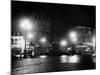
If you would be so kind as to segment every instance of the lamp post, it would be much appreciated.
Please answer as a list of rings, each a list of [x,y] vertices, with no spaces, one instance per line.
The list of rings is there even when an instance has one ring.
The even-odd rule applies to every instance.
[[[23,19],[19,20],[19,26],[21,30],[25,33],[24,38],[25,36],[25,51],[26,49],[26,42],[27,38],[33,38],[32,37],[32,35],[30,34],[26,34],[32,30],[33,23],[31,19],[29,18],[21,18]],[[29,37],[27,37],[27,36],[28,36]]]
[[[41,45],[42,49],[40,50],[43,52],[47,52],[47,46],[48,42],[47,44],[47,38],[45,37],[41,37],[39,41]]]

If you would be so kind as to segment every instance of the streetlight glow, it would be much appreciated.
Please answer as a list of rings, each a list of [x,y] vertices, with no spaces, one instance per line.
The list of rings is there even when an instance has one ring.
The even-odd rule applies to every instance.
[[[77,42],[77,39],[76,38],[72,38],[73,43],[74,42]]]
[[[28,30],[28,31],[32,29],[33,22],[29,19],[27,18],[23,18],[25,19],[20,20],[19,24],[21,29]]]
[[[76,32],[71,32],[70,35],[70,37],[74,38],[78,36],[77,35]]]
[[[46,43],[46,41],[47,41],[45,37],[42,37],[40,40],[41,43]]]
[[[75,43],[77,42],[77,33],[73,31],[74,32],[70,32],[70,34],[69,37],[70,35],[70,40]]]
[[[28,39],[32,39],[33,38],[33,34],[32,33],[28,33],[27,36]]]
[[[24,33],[25,43],[25,49],[26,51],[26,47],[27,39],[28,41],[33,39],[33,37],[34,37],[32,32],[34,32],[32,31],[36,29],[36,26],[34,25],[35,23],[34,24],[32,18],[26,17],[24,17],[18,20],[18,24],[20,28],[20,30]],[[34,26],[34,27],[33,28],[33,26]],[[31,32],[31,33],[30,34],[30,32]],[[35,34],[34,33],[34,35],[35,35]]]
[[[67,46],[68,44],[67,40],[61,40],[60,45],[63,47]]]

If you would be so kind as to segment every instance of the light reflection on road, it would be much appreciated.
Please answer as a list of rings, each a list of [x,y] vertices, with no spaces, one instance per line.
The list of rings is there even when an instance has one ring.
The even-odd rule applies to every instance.
[[[60,58],[61,63],[79,63],[80,61],[80,57],[77,55],[70,56],[64,55],[63,54]]]
[[[61,63],[67,63],[68,62],[68,58],[67,55],[62,55],[60,58]]]
[[[71,56],[68,58],[68,62],[71,63],[79,63],[80,61],[80,57],[77,55],[73,55],[75,56]]]
[[[89,59],[92,57],[84,56],[86,57],[77,55],[70,56],[66,55],[57,56],[53,56],[41,55],[41,56],[34,58],[27,58],[20,60],[16,61],[12,66],[13,66],[13,69],[14,73],[34,73],[45,72],[49,72],[64,71],[79,70],[86,69],[90,69],[95,68],[93,63],[92,65],[89,63],[93,62],[89,60],[90,61],[84,61]],[[86,63],[84,66],[84,62]]]
[[[44,55],[41,55],[40,58],[46,58],[48,56]]]

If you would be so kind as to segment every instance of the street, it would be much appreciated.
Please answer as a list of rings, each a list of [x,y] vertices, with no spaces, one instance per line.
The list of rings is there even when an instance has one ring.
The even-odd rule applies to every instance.
[[[11,1],[12,4],[11,9],[12,7],[11,16],[11,71],[12,75],[29,74],[37,73],[54,72],[67,71],[86,70],[95,69],[96,67],[96,22],[95,18],[96,14],[95,12],[96,6],[90,6],[86,5],[86,6],[81,5],[67,4],[45,3],[39,2],[35,2],[15,1]]]
[[[11,66],[12,70],[12,75],[23,74],[39,73],[47,72],[51,72],[66,71],[80,70],[84,70],[95,69],[95,63],[93,62],[93,58],[89,55],[76,55],[70,56],[66,55],[56,56],[52,56],[42,55],[40,56],[39,56],[31,58],[24,58],[20,59],[12,60],[12,68]]]

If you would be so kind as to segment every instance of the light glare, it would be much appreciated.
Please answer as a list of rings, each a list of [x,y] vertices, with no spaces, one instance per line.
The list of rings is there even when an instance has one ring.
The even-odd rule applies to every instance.
[[[32,33],[28,33],[27,36],[28,39],[32,39],[33,38],[33,34]]]
[[[45,37],[44,37],[40,39],[41,44],[42,43],[46,43],[46,41],[47,41]]]
[[[60,45],[64,47],[67,46],[68,43],[67,40],[62,40],[60,43]]]
[[[19,24],[21,29],[30,30],[32,29],[33,22],[29,19],[27,18],[23,18],[25,19],[20,20]]]
[[[72,33],[71,31],[69,37],[70,35],[70,40],[74,43],[78,42],[77,41],[77,37],[78,37],[76,32],[73,31]]]
[[[76,38],[72,38],[73,43],[74,42],[77,42],[77,39]]]
[[[71,32],[70,35],[73,39],[74,38],[77,36],[76,33],[77,32]]]

